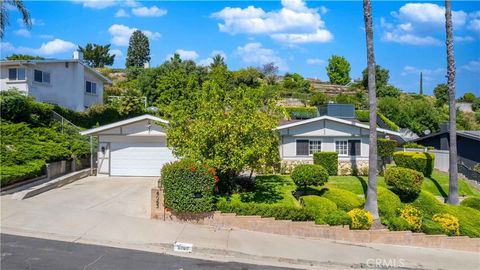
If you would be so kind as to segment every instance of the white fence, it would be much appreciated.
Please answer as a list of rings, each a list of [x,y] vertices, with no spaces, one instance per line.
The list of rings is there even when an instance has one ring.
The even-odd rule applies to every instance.
[[[397,151],[416,152],[426,152],[433,153],[435,156],[434,168],[440,171],[447,172],[448,172],[449,168],[449,151],[443,150],[430,150],[424,149],[404,148],[397,148]]]

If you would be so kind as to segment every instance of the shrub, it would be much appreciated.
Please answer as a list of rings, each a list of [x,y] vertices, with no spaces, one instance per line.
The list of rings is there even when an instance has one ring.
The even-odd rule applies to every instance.
[[[479,163],[475,164],[475,166],[473,168],[474,171],[480,173],[480,163]]]
[[[328,181],[328,172],[322,166],[318,165],[307,164],[303,164],[295,167],[291,175],[291,177],[294,182],[298,187],[302,187],[306,190],[306,187],[310,185],[320,186]]]
[[[235,213],[239,215],[258,215],[264,217],[272,217],[278,220],[306,221],[311,221],[315,220],[315,214],[310,208],[306,208],[287,206],[280,205],[262,204],[248,203],[234,202],[230,202],[226,200],[220,200],[217,204],[217,209],[222,212],[227,213]]]
[[[337,175],[338,171],[338,153],[334,152],[315,152],[313,156],[314,164],[320,165],[324,167],[328,172],[329,175]]]
[[[426,147],[420,144],[413,142],[407,142],[403,144],[402,147],[406,148],[417,149],[425,149]]]
[[[325,222],[330,225],[332,226],[343,225],[350,225],[351,223],[351,218],[345,211],[341,210],[336,210],[332,212],[325,217]]]
[[[461,202],[462,207],[463,206],[468,207],[478,210],[480,210],[480,197],[469,197],[465,199]]]
[[[402,204],[399,197],[394,193],[391,191],[387,189],[382,187],[378,187],[377,190],[377,198],[380,216],[385,217],[388,219],[390,217],[395,217],[397,214],[399,209],[402,208]]]
[[[428,177],[431,176],[434,166],[434,160],[435,156],[431,153],[421,152],[406,152],[398,151],[393,154],[394,161],[397,166],[412,169],[423,173],[423,175]]]
[[[420,210],[411,205],[407,205],[402,209],[400,211],[400,217],[404,219],[408,224],[410,230],[418,232],[421,229],[423,216]]]
[[[310,196],[304,196],[300,198],[302,202],[305,207],[310,209],[315,215],[317,222],[317,219],[324,221],[326,216],[337,209],[337,207],[335,203],[325,198],[313,195],[308,195]]]
[[[460,233],[459,228],[460,230],[460,225],[458,220],[459,219],[454,216],[450,214],[435,214],[432,218],[433,221],[436,222],[441,225],[447,235],[459,235]]]
[[[312,106],[316,106],[326,104],[328,101],[328,96],[325,94],[321,92],[316,92],[318,93],[313,94],[310,99],[309,101],[309,105]]]
[[[369,122],[369,110],[355,110],[355,117],[358,121],[363,122]]]
[[[382,114],[380,113],[378,113],[379,118],[380,116],[381,121],[387,125],[389,129],[395,131],[399,131],[400,129],[395,123]]]
[[[423,221],[421,228],[421,230],[423,233],[433,235],[444,234],[444,230],[442,226],[438,223],[428,219],[427,219]]]
[[[435,213],[444,212],[445,205],[438,200],[432,193],[425,191],[421,191],[417,198],[411,203],[412,205],[421,210],[421,211],[424,216],[424,218],[428,218],[431,219],[431,218]]]
[[[411,227],[409,223],[404,219],[400,217],[389,217],[387,221],[385,223],[382,219],[382,223],[386,224],[389,230],[394,231],[405,231],[410,230]]]
[[[370,228],[373,222],[373,217],[369,211],[362,209],[357,208],[353,209],[347,213],[351,218],[351,223],[350,228],[352,229],[365,230],[371,229]]]
[[[408,197],[420,193],[422,184],[424,177],[422,173],[411,169],[398,167],[391,167],[386,169],[384,178],[387,185],[392,186],[396,192],[398,192],[400,195]]]
[[[383,159],[385,159],[393,156],[397,143],[395,140],[385,139],[378,139],[378,155]]]
[[[354,208],[358,208],[362,206],[363,205],[363,201],[355,194],[349,191],[341,189],[333,188],[329,188],[324,191],[324,192],[322,196],[323,197],[328,199],[336,204],[338,209],[346,211],[349,211]]]
[[[36,177],[42,175],[45,164],[45,160],[32,160],[24,164],[18,165],[0,166],[0,176],[1,180],[0,182],[0,186],[3,186],[17,182],[27,179]]]
[[[161,172],[161,184],[164,189],[164,204],[166,208],[171,209],[176,212],[190,212],[195,213],[211,211],[214,205],[214,191],[215,185],[218,179],[215,175],[214,169],[207,166],[203,166],[191,161],[185,160],[180,160],[164,165]]]
[[[313,118],[317,116],[317,108],[315,107],[284,107],[287,114],[289,118],[294,119],[308,119]]]

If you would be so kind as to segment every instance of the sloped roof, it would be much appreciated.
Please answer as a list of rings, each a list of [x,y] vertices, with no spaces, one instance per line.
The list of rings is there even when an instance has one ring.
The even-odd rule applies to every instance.
[[[367,125],[351,120],[347,120],[334,117],[325,115],[323,116],[317,117],[301,121],[299,121],[283,125],[278,126],[275,130],[280,130],[293,127],[307,124],[323,120],[328,120],[332,121],[362,128],[366,129],[370,129],[369,125]],[[379,132],[392,135],[400,136],[400,133],[393,131],[385,129],[380,128],[376,128],[377,132]]]
[[[147,114],[143,115],[116,122],[98,127],[80,132],[81,135],[94,135],[99,133],[100,132],[114,128],[123,126],[137,122],[145,120],[149,120],[162,122],[162,123],[166,124],[170,123],[166,120],[162,119],[158,117]]]

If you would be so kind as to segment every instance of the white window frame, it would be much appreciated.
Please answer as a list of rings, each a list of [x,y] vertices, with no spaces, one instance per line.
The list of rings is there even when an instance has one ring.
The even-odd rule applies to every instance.
[[[345,157],[349,156],[349,150],[348,139],[337,139],[339,140],[334,140],[335,148],[335,152],[338,153],[339,156]],[[337,151],[337,142],[345,142],[346,144],[346,154],[342,154]]]
[[[85,93],[92,95],[97,95],[97,83],[95,82],[90,81],[86,80],[85,83]],[[87,86],[89,82],[91,86],[90,89],[90,93],[87,88]],[[95,92],[92,92],[92,86],[95,85]]]
[[[45,84],[47,85],[51,85],[51,72],[44,71],[39,69],[34,69],[33,74],[33,81],[36,83]],[[42,81],[40,82],[35,79],[35,71],[37,71],[41,72],[42,76]],[[49,82],[46,82],[45,80],[46,74],[48,74],[49,80]]]
[[[25,81],[26,79],[26,68],[20,67],[17,67],[13,68],[8,68],[8,80],[11,81]],[[23,69],[24,74],[23,79],[19,79],[19,75],[18,77],[19,71],[21,69]],[[10,79],[10,70],[15,70],[15,79]]]
[[[309,143],[309,156],[313,156],[314,152],[312,154],[311,150],[312,151],[310,143],[313,142],[320,143],[320,149],[316,149],[319,151],[315,151],[318,152],[322,152],[323,150],[323,141],[319,139],[311,139],[313,140],[308,139]]]

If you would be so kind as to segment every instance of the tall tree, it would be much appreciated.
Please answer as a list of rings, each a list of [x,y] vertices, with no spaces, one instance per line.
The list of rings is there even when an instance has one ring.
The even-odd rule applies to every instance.
[[[379,88],[388,85],[389,81],[389,70],[381,67],[380,65],[376,65],[375,68],[375,84],[377,88]],[[369,76],[368,67],[362,71],[362,85],[366,88],[364,89],[368,89]]]
[[[375,78],[376,69],[374,53],[373,34],[371,7],[371,0],[364,0],[363,3],[365,28],[366,34],[368,81],[369,105],[369,119],[376,119],[377,115],[376,90],[376,82]],[[366,198],[365,209],[371,213],[375,220],[379,219],[377,196],[377,142],[376,121],[369,121],[369,169],[368,182]]]
[[[130,37],[128,50],[127,52],[126,67],[143,67],[145,63],[149,62],[151,58],[150,53],[149,42],[148,37],[139,30],[133,32],[132,37]]]
[[[443,84],[438,84],[434,89],[434,95],[436,98],[436,104],[439,106],[441,106],[447,103],[448,101],[448,87],[446,84],[442,83]]]
[[[449,192],[447,202],[453,205],[459,205],[458,190],[458,179],[457,156],[457,145],[456,122],[455,77],[455,64],[453,42],[453,30],[451,6],[451,0],[445,0],[445,16],[446,40],[447,62],[447,81],[449,101],[449,130],[450,128],[449,137],[450,141],[449,158]]]
[[[21,14],[24,25],[29,29],[31,28],[32,24],[29,13],[25,6],[21,0],[2,0],[0,3],[0,37],[2,40],[5,34],[5,29],[7,25],[9,25],[8,11],[13,8],[18,10]]]
[[[423,74],[424,73],[420,72],[420,89],[419,94],[422,95],[423,95]]]
[[[344,57],[336,55],[332,55],[328,61],[328,65],[326,68],[327,74],[331,83],[334,84],[344,85],[350,82],[350,74],[349,76],[350,68],[350,64]]]
[[[84,48],[80,46],[77,48],[82,52],[84,57],[84,61],[91,67],[98,68],[102,68],[105,66],[111,66],[114,62],[115,54],[110,55],[109,50],[110,52],[110,44],[102,45],[87,43]]]
[[[30,55],[24,54],[13,54],[5,58],[8,60],[41,60],[45,60],[45,58],[43,57]]]
[[[263,66],[259,68],[260,71],[264,76],[267,82],[267,84],[272,85],[276,83],[277,79],[278,67],[272,62],[270,63],[264,64]]]
[[[225,60],[223,56],[219,54],[217,54],[213,56],[212,59],[213,60],[210,66],[212,68],[219,67],[217,66],[222,66],[227,67]]]

